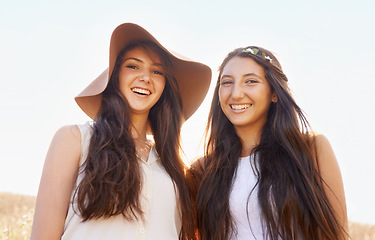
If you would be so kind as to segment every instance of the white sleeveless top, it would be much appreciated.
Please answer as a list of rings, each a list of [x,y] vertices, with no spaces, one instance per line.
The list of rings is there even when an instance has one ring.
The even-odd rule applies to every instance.
[[[178,199],[174,187],[173,182],[161,164],[160,160],[154,148],[152,148],[147,162],[140,161],[141,169],[143,173],[143,186],[141,192],[141,204],[145,220],[133,221],[128,221],[121,215],[116,216],[108,219],[90,220],[83,223],[81,218],[73,209],[73,203],[69,205],[68,213],[66,218],[62,240],[82,240],[86,239],[95,240],[115,240],[119,239],[134,240],[149,240],[153,239],[170,240],[174,240],[178,239],[181,227],[181,219],[179,210],[177,204]],[[89,123],[82,125],[78,125],[81,133],[81,155],[80,166],[86,160],[88,152],[89,143],[92,132],[92,128]],[[82,178],[81,174],[77,177],[76,185],[77,187]],[[76,206],[74,209],[78,211]]]
[[[231,213],[237,232],[233,233],[231,240],[261,240],[266,239],[263,233],[263,229],[261,219],[261,211],[258,202],[258,187],[254,187],[257,181],[257,178],[251,165],[250,161],[254,161],[254,155],[240,158],[237,169],[236,175],[235,175],[232,189],[229,200]]]

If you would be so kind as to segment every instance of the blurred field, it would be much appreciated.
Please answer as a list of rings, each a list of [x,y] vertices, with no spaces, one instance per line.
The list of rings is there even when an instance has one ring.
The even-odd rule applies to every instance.
[[[30,235],[35,202],[35,197],[8,193],[0,193],[0,240],[24,240],[29,239]],[[375,240],[375,225],[359,224],[360,223],[349,222],[349,229],[352,240]]]
[[[25,240],[30,238],[31,227],[34,209],[35,201],[35,196],[27,196],[8,193],[0,193],[0,240],[4,240],[8,239],[15,240]]]

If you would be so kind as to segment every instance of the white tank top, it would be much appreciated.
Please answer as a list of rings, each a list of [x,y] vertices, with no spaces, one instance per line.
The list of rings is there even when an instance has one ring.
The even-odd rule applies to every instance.
[[[263,229],[261,219],[261,211],[258,202],[258,187],[254,187],[257,181],[257,178],[251,165],[250,161],[254,161],[254,155],[240,158],[238,165],[236,174],[234,178],[233,188],[232,189],[229,200],[232,217],[237,231],[233,233],[231,240],[255,240],[253,239],[261,240],[266,239],[263,233]]]
[[[141,167],[143,174],[143,186],[141,192],[141,198],[142,210],[144,213],[144,221],[128,221],[121,215],[111,217],[107,219],[91,220],[83,222],[73,203],[69,205],[68,213],[66,218],[62,240],[80,240],[84,239],[97,240],[152,240],[156,239],[171,240],[178,240],[181,227],[181,217],[177,202],[178,198],[174,188],[173,182],[163,167],[157,154],[152,146],[147,163],[141,160]],[[88,123],[83,125],[78,125],[81,132],[81,164],[86,160],[92,129]],[[76,185],[77,187],[83,176],[79,174]]]

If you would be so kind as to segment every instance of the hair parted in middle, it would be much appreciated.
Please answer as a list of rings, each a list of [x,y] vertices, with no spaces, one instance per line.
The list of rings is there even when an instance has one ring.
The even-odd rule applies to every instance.
[[[172,64],[164,50],[151,41],[136,41],[126,46],[118,55],[109,83],[103,94],[102,103],[93,126],[93,133],[90,141],[89,152],[86,162],[82,166],[80,171],[85,174],[76,191],[78,209],[84,221],[92,219],[105,218],[121,214],[128,220],[136,220],[143,217],[139,196],[141,192],[142,182],[142,176],[136,154],[135,144],[131,134],[131,112],[129,104],[119,88],[119,76],[120,68],[124,61],[123,57],[128,51],[140,46],[147,51],[153,51],[160,56],[165,71],[164,73],[166,81],[164,90],[160,98],[150,111],[148,117],[151,129],[155,142],[155,148],[160,158],[161,163],[172,180],[179,200],[179,206],[182,222],[182,228],[180,234],[180,239],[194,239],[194,234],[192,205],[189,199],[189,193],[184,175],[186,167],[179,154],[180,150],[180,131],[182,123],[182,103],[180,91],[173,72]]]
[[[226,240],[236,232],[236,227],[233,223],[229,203],[229,198],[235,173],[239,162],[242,146],[241,140],[236,133],[235,129],[222,110],[219,101],[219,92],[221,75],[226,65],[233,57],[250,58],[265,69],[265,76],[273,93],[277,95],[277,102],[272,103],[268,111],[267,120],[263,128],[259,144],[251,151],[257,160],[251,163],[257,175],[258,201],[263,216],[262,221],[266,231],[267,239],[343,239],[343,232],[323,187],[324,183],[320,175],[313,138],[309,137],[310,126],[302,110],[295,101],[288,86],[288,80],[275,56],[268,50],[254,46],[243,48],[238,48],[228,54],[219,68],[219,75],[214,92],[206,130],[205,157],[193,164],[191,172],[200,184],[194,187],[196,191],[195,207],[197,211],[196,224],[202,240]]]

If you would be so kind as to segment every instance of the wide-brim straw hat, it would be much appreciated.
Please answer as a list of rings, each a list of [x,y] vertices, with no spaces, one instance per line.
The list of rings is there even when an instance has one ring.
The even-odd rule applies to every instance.
[[[173,66],[173,71],[181,93],[183,108],[182,108],[184,120],[187,120],[197,109],[205,98],[210,85],[212,72],[210,68],[204,64],[192,61],[185,57],[177,53],[168,50],[162,45],[147,31],[138,25],[131,23],[125,23],[120,25],[113,31],[110,42],[109,57],[109,67],[84,89],[79,95],[75,97],[75,100],[79,106],[90,118],[94,119],[100,109],[102,98],[102,93],[106,88],[110,79],[117,57],[121,50],[131,42],[148,40],[155,43],[160,47],[168,54]]]

